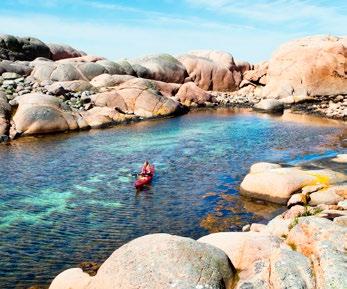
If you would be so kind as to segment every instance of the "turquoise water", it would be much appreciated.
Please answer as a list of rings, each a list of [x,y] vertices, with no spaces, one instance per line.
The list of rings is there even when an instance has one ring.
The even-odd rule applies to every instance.
[[[234,230],[240,230],[242,226],[250,222],[265,222],[281,209],[276,205],[264,203],[239,197],[238,186],[252,164],[259,161],[272,161],[288,163],[335,154],[344,150],[339,148],[337,136],[343,132],[341,127],[288,122],[262,115],[234,113],[230,110],[196,112],[178,118],[156,121],[150,121],[104,130],[22,139],[0,147],[0,268],[0,288],[25,288],[35,284],[48,284],[57,273],[87,260],[101,262],[119,246],[136,237],[155,232],[165,232],[197,238],[210,232]],[[137,195],[133,187],[134,178],[132,173],[138,170],[145,158],[156,164],[156,174],[151,187]]]

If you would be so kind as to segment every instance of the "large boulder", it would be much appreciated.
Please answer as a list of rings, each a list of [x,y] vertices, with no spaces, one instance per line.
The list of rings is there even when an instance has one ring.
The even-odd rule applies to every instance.
[[[244,73],[245,73],[250,70],[254,69],[254,65],[253,65],[246,61],[237,61],[236,59],[235,64],[240,72],[244,75]]]
[[[89,56],[83,56],[78,58],[64,59],[56,62],[40,61],[36,61],[31,64],[34,68],[32,76],[39,81],[45,81],[49,80],[54,81],[64,81],[83,80],[90,81],[96,77],[110,72],[117,72],[116,68],[110,66],[106,60],[102,60],[98,58],[85,58]],[[101,83],[97,86],[102,87],[103,85],[103,78],[101,78]],[[118,76],[119,80],[125,78],[130,80],[130,77],[126,78],[125,74],[123,78]],[[118,71],[122,72],[121,69]],[[115,75],[115,80],[117,77]],[[104,84],[107,86],[109,84]]]
[[[267,233],[251,232],[221,232],[202,237],[197,241],[209,244],[221,249],[226,253],[238,272],[239,279],[236,288],[240,289],[245,288],[272,288],[276,289],[297,288],[307,288],[314,289],[314,283],[313,273],[309,259],[302,255],[294,251],[290,250],[290,247],[285,245],[280,238],[271,235]],[[294,287],[298,283],[303,287]]]
[[[99,64],[92,62],[83,62],[75,65],[76,68],[85,79],[90,81],[91,80],[95,77],[102,74],[107,72],[106,68],[103,66]]]
[[[84,78],[80,71],[76,68],[76,66],[71,63],[61,63],[57,65],[57,66],[52,72],[49,78],[53,81],[68,81],[79,80]],[[42,69],[46,70],[45,66]],[[35,73],[34,76],[35,78]]]
[[[347,257],[346,253],[347,231],[347,227],[340,226],[327,219],[315,217],[306,217],[302,218],[299,218],[298,223],[289,233],[286,242],[298,252],[311,259],[315,273],[316,278],[317,288],[333,288],[340,289],[347,288]]]
[[[124,68],[118,63],[108,60],[98,60],[96,63],[102,66],[106,69],[107,73],[112,75],[115,74],[120,75],[127,74]]]
[[[101,60],[105,60],[105,58],[103,57],[92,55],[83,55],[79,57],[70,58],[66,59],[62,59],[56,62],[59,63],[70,63],[75,62],[73,63],[89,62],[93,62],[95,63]]]
[[[161,94],[157,89],[155,83],[149,80],[139,79],[135,78],[124,83],[117,87],[114,91],[96,94],[92,96],[92,100],[96,105],[114,107],[120,109],[121,111],[143,117],[147,117],[162,116],[180,113],[182,109],[180,104],[176,101]]]
[[[136,78],[134,76],[126,75],[117,75],[119,74],[112,75],[107,73],[96,76],[92,79],[90,83],[95,87],[98,88],[106,87],[104,88],[117,86],[125,82],[134,78]]]
[[[195,241],[191,239],[182,237],[165,234],[154,234],[138,238],[128,243],[117,250],[102,264],[95,277],[90,277],[88,282],[86,277],[81,271],[77,272],[77,270],[62,273],[56,277],[51,284],[50,289],[109,289],[113,288],[122,289],[151,289],[174,288],[186,289],[197,288],[231,289],[236,277],[236,271],[228,258],[224,252],[212,246]],[[71,283],[67,284],[63,276],[68,276]],[[73,282],[80,279],[85,286],[81,287],[79,282]]]
[[[347,199],[347,185],[341,185],[339,186],[333,186],[314,192],[310,194],[310,199],[309,204],[312,206],[323,204],[330,205],[336,205],[341,201],[343,201],[346,197]]]
[[[282,168],[274,168],[268,167],[268,169],[254,172],[254,170],[245,177],[240,186],[242,195],[248,196],[282,204],[286,204],[292,194],[300,190],[304,187],[310,185],[322,184],[325,185],[342,182],[346,180],[346,176],[340,173],[330,170],[304,170],[296,167]]]
[[[16,97],[12,102],[12,105],[19,105],[13,118],[10,135],[13,139],[19,135],[26,135],[41,134],[55,132],[59,132],[71,130],[106,127],[115,124],[126,122],[136,118],[136,117],[132,115],[130,116],[120,113],[113,108],[105,107],[96,107],[86,111],[74,112],[58,98],[50,95],[36,93],[32,93]]]
[[[289,42],[281,46],[274,54],[269,63],[266,85],[263,90],[263,96],[269,98],[283,98],[288,99],[298,96],[302,97],[311,96],[337,95],[346,93],[347,89],[346,67],[347,59],[347,37],[323,36],[311,36]]]
[[[131,64],[130,64],[128,60],[124,59],[122,60],[120,60],[116,62],[116,63],[120,65],[125,72],[125,74],[134,76],[138,76],[137,75]]]
[[[225,67],[230,70],[234,70],[237,66],[232,55],[229,53],[224,51],[204,50],[196,50],[192,51],[189,51],[188,54],[203,58],[209,59],[213,62]]]
[[[98,107],[108,107],[115,108],[123,112],[128,113],[133,113],[133,109],[132,111],[131,108],[129,112],[127,104],[123,97],[119,94],[118,94],[117,90],[113,90],[111,91],[103,92],[95,94],[91,96],[91,99],[94,105]]]
[[[46,87],[47,91],[55,95],[60,93],[56,93],[58,92],[64,92],[62,93],[71,92],[82,92],[88,90],[88,91],[93,89],[93,87],[88,81],[82,80],[72,80],[74,81],[69,81],[55,82],[47,86]]]
[[[2,60],[4,61],[0,61],[0,75],[5,72],[9,72],[16,73],[20,75],[28,75],[31,73],[32,69],[26,62],[22,61],[16,61]]]
[[[32,62],[32,66],[34,67],[33,71],[31,72],[31,76],[35,79],[40,82],[47,81],[51,80],[51,76],[55,70],[57,66],[54,62],[46,61],[35,61],[37,62]],[[58,72],[55,77],[58,79],[63,79],[59,81],[65,81],[64,77],[63,76],[59,76]],[[70,80],[75,80],[73,79],[67,79]]]
[[[171,55],[167,54],[160,54],[158,55],[154,55],[148,56],[130,61],[130,62],[138,77],[156,80],[165,82],[176,83],[183,83],[185,79],[188,75],[184,65]]]
[[[269,272],[270,280],[271,287],[277,289],[297,288],[316,289],[315,273],[311,265],[310,259],[295,251],[287,249],[279,249],[272,252],[270,260],[271,268]]]
[[[264,234],[257,232],[218,232],[220,233],[215,233],[202,237],[197,241],[209,244],[218,248],[224,251],[238,271],[247,271],[255,261],[263,259],[269,258],[272,250],[281,246],[281,240],[277,237],[272,236],[268,234]]]
[[[266,78],[268,70],[269,64],[269,62],[267,61],[259,64],[255,65],[253,69],[248,70],[244,72],[243,77],[243,82],[254,83],[252,84],[259,85],[265,85],[267,80]],[[242,84],[239,85],[242,86]]]
[[[14,137],[19,134],[20,135],[39,134],[43,133],[58,132],[69,130],[73,130],[78,128],[78,121],[76,117],[72,112],[65,109],[59,99],[53,96],[36,93],[28,94],[17,97],[11,103],[19,105],[13,119],[13,124],[11,128],[11,136]]]
[[[0,59],[15,60],[24,60],[29,61],[33,60],[38,57],[42,57],[49,58],[51,57],[51,53],[49,47],[44,43],[38,39],[31,37],[17,37],[10,35],[4,34],[0,34]]]
[[[133,115],[127,115],[120,113],[113,108],[107,107],[94,107],[88,111],[84,111],[79,114],[83,117],[83,122],[79,123],[81,129],[84,128],[102,128],[117,124],[118,124],[134,120],[137,118]]]
[[[192,103],[201,104],[211,101],[212,97],[212,95],[204,90],[196,86],[196,84],[192,82],[188,82],[188,83],[183,84],[178,91],[176,95],[176,98],[182,103],[188,106]]]
[[[224,63],[223,58],[216,61],[215,57],[208,58],[200,56],[189,54],[178,56],[178,60],[183,63],[190,77],[185,82],[191,81],[195,82],[196,85],[202,89],[206,90],[227,91],[232,91],[237,90],[242,79],[242,75],[235,64],[232,69],[229,62]]]
[[[167,82],[151,80],[156,90],[160,91],[161,94],[167,97],[171,97],[176,95],[181,87],[182,85],[183,84],[173,83],[167,83]]]
[[[68,45],[54,44],[47,44],[51,52],[51,59],[55,61],[68,58],[80,57],[81,56],[86,55],[85,53],[77,50]]]

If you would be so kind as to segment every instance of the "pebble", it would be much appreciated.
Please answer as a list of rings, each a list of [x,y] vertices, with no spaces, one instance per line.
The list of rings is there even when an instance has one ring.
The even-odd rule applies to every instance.
[[[22,78],[20,77],[22,76],[14,72],[6,72],[2,73],[2,78],[5,80],[13,80],[18,78]]]

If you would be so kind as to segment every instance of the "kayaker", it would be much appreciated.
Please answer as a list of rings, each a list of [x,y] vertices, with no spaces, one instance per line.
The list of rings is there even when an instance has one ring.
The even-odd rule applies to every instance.
[[[153,174],[151,172],[151,168],[150,163],[146,160],[143,165],[142,167],[141,174],[143,176],[149,175]]]

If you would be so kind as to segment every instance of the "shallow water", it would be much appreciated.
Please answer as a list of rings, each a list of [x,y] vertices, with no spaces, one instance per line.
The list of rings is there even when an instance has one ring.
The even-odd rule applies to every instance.
[[[250,222],[264,222],[280,210],[279,206],[239,197],[238,186],[252,163],[260,161],[271,161],[295,164],[306,160],[317,159],[344,151],[339,145],[338,137],[345,130],[335,122],[321,124],[316,121],[304,123],[295,122],[295,119],[275,118],[260,114],[238,113],[226,110],[196,112],[178,118],[156,121],[148,121],[110,129],[36,138],[24,138],[0,147],[0,269],[0,288],[26,288],[33,284],[47,284],[59,272],[87,260],[102,261],[115,249],[133,238],[155,232],[164,232],[197,238],[210,232],[236,230]],[[138,194],[133,190],[134,173],[146,158],[155,164],[157,172],[151,188]]]

